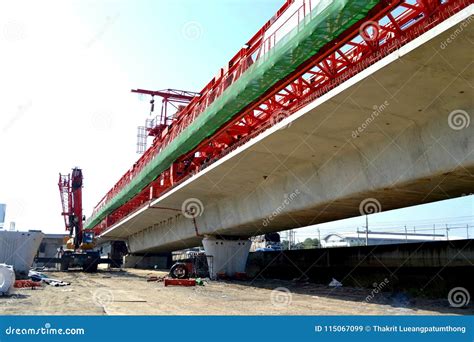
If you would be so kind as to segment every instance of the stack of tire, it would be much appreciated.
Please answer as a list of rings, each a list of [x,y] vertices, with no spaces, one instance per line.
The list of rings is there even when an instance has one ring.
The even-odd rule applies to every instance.
[[[9,295],[11,290],[12,290],[15,282],[15,273],[13,267],[9,265],[4,264],[0,264],[0,296],[5,295]]]

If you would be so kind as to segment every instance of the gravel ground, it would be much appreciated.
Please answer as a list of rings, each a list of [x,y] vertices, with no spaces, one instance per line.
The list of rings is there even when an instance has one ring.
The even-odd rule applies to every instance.
[[[432,300],[417,298],[411,298],[403,294],[384,293],[375,295],[371,301],[365,300],[372,290],[342,287],[336,289],[314,284],[275,280],[261,280],[242,282],[218,281],[205,281],[205,286],[187,287],[164,287],[163,282],[146,282],[147,276],[165,276],[165,272],[145,270],[129,269],[121,271],[111,271],[101,270],[93,275],[78,271],[60,272],[45,272],[50,278],[57,278],[72,284],[68,286],[58,287],[44,285],[38,289],[17,289],[10,297],[0,297],[0,314],[13,315],[409,315],[474,314],[474,308],[460,309],[449,308],[447,300]]]

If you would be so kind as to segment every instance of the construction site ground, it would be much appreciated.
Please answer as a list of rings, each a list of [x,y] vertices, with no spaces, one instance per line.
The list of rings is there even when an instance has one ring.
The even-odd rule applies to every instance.
[[[474,314],[473,308],[450,308],[447,299],[414,298],[402,293],[385,293],[376,294],[373,299],[367,300],[367,296],[371,294],[371,289],[341,287],[336,288],[305,282],[260,279],[245,281],[204,281],[204,286],[186,287],[171,286],[165,287],[163,282],[148,282],[147,278],[154,276],[161,277],[167,275],[164,271],[129,269],[124,270],[103,270],[90,274],[79,271],[57,272],[44,272],[51,278],[56,278],[71,283],[67,286],[57,287],[45,285],[37,289],[17,289],[9,296],[0,297],[0,315],[9,315],[407,315]]]

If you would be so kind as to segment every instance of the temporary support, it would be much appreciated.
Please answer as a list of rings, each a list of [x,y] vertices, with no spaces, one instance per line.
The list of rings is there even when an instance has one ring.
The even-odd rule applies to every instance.
[[[207,256],[211,256],[208,260],[210,279],[216,279],[218,274],[224,274],[229,277],[234,277],[236,273],[245,273],[246,264],[251,244],[250,239],[228,239],[218,238],[211,236],[206,236],[202,242]]]

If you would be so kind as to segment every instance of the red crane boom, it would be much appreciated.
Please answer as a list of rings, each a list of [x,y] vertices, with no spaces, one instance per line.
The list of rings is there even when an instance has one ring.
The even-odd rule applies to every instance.
[[[63,175],[59,173],[59,181],[58,183],[62,205],[62,214],[64,217],[65,226],[66,230],[70,232],[70,236],[74,236],[74,244],[77,249],[82,241],[83,230],[82,197],[82,191],[83,179],[82,170],[77,167],[73,169],[71,174]]]

